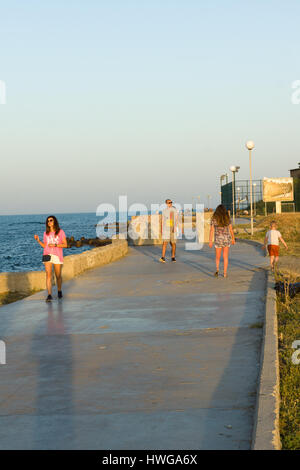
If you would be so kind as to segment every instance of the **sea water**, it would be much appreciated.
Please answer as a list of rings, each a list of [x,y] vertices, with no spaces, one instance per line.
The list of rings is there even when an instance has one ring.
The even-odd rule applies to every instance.
[[[45,222],[49,214],[33,215],[11,215],[0,216],[0,272],[15,272],[22,271],[43,270],[42,257],[43,249],[34,238],[35,234],[39,235],[40,240],[43,241],[43,234],[45,230]],[[96,225],[99,224],[98,229],[99,238],[110,238],[115,233],[115,229],[110,225],[108,229],[104,227],[103,220],[94,213],[70,213],[68,214],[54,214],[57,218],[60,226],[64,231],[67,237],[73,236],[77,240],[82,237],[89,238],[97,238]],[[64,256],[72,254],[77,254],[95,247],[85,245],[79,248],[75,247],[64,249]],[[114,214],[106,216],[105,222],[114,222]]]

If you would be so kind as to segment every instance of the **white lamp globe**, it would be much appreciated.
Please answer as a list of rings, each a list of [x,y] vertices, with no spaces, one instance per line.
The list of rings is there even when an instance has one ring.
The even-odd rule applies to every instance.
[[[253,141],[247,141],[246,144],[246,146],[248,150],[252,150],[255,146]]]
[[[236,171],[236,167],[235,166],[231,166],[230,169],[230,171],[235,172]]]

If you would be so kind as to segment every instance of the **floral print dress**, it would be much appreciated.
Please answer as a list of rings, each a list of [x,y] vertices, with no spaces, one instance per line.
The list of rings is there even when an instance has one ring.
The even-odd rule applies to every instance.
[[[214,236],[215,248],[221,248],[228,247],[232,244],[232,239],[229,227],[231,224],[231,219],[228,225],[223,227],[222,226],[218,226],[216,221],[213,217],[210,224],[215,227],[214,228]]]

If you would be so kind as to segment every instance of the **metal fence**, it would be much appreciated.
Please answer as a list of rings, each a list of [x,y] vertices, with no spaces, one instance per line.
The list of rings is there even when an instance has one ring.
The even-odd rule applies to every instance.
[[[233,183],[231,182],[221,186],[221,202],[232,214],[233,207],[233,203],[234,205],[235,213],[246,210],[249,210],[250,204],[250,180],[236,180],[235,183],[235,201],[233,201]],[[262,201],[262,180],[253,180],[253,187],[252,191],[253,197],[253,203],[254,213],[256,210],[256,204],[260,201]]]
[[[250,180],[237,180],[235,183],[235,214],[245,211],[250,211]],[[264,214],[266,215],[275,212],[275,202],[271,202],[267,203],[263,202],[263,180],[253,180],[253,210],[254,214]],[[282,207],[282,212],[289,212],[300,211],[300,178],[294,178],[294,194],[295,202],[282,202],[281,209]],[[221,186],[221,202],[232,214],[233,206],[233,183],[231,182]]]

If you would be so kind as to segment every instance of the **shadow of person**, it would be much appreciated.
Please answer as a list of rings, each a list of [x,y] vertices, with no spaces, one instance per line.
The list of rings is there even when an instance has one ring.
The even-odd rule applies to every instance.
[[[41,324],[32,338],[31,356],[36,365],[35,385],[36,389],[35,410],[35,419],[33,433],[32,449],[67,449],[74,439],[74,430],[73,381],[73,361],[72,338],[65,329],[63,310],[63,301],[47,304],[48,311],[46,328]]]
[[[255,266],[252,262],[248,262],[243,259],[239,259],[237,255],[233,251],[237,245],[237,244],[230,248],[229,257],[229,270],[231,266],[239,268],[245,271],[253,271],[259,269],[260,266],[256,265]],[[201,250],[199,260],[206,258],[207,260],[211,260],[213,266],[215,263],[215,249],[213,248],[208,252],[207,249]],[[261,254],[262,262],[265,257],[260,247],[258,251]],[[223,253],[220,259],[220,267],[224,262]],[[191,255],[200,253],[195,251],[196,252],[190,251]]]
[[[210,450],[235,450],[250,449],[255,416],[256,397],[262,339],[262,330],[258,323],[263,321],[265,306],[263,296],[266,283],[266,271],[262,270],[254,273],[251,277],[247,292],[243,293],[244,299],[242,303],[237,299],[236,310],[238,307],[240,314],[240,319],[235,328],[231,328],[224,336],[220,336],[215,348],[213,363],[218,365],[216,379],[201,426],[205,431],[199,437],[199,448]],[[218,308],[217,313],[221,318],[224,313],[224,304],[230,301],[230,297],[235,295],[230,293],[218,293]],[[257,326],[252,326],[251,321],[257,322]]]
[[[62,301],[58,301],[56,315],[53,311],[53,304],[51,303],[48,304],[48,313],[47,334],[50,335],[62,335],[66,334],[65,325],[64,327],[63,309],[63,305]]]
[[[161,245],[142,245],[140,246],[131,246],[131,249],[138,252],[143,254],[143,255],[152,259],[155,261],[158,261],[161,255]]]
[[[236,242],[247,244],[252,246],[252,247],[257,253],[261,255],[261,257],[266,257],[267,255],[266,249],[262,249],[262,245],[257,242],[250,240],[249,241],[244,239],[236,238]]]

